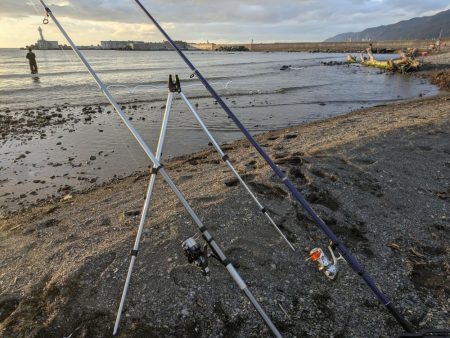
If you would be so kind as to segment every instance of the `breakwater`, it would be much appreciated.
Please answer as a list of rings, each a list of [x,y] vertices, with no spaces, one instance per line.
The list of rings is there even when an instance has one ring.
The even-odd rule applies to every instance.
[[[215,51],[222,47],[232,47],[243,46],[247,48],[248,50],[256,52],[358,52],[367,48],[369,43],[364,41],[357,41],[353,42],[288,42],[266,43],[217,44],[215,43],[196,43],[190,44],[190,47],[200,50]],[[378,50],[388,52],[394,52],[402,49],[413,48],[425,49],[433,42],[429,40],[390,40],[388,41],[371,41],[375,50]],[[446,41],[448,46],[450,42],[450,41]]]

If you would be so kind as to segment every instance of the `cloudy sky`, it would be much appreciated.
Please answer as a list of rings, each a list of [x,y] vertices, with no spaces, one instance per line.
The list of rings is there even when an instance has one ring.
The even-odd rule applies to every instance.
[[[321,41],[336,34],[351,31],[359,31],[369,27],[392,23],[417,16],[432,15],[440,11],[450,8],[449,0],[282,0],[141,0],[175,39],[196,42],[212,41],[217,42],[249,42],[252,38],[256,42],[291,41]],[[161,41],[162,39],[135,4],[133,0],[45,0],[78,44],[83,45],[97,44],[101,40],[130,40]],[[0,0],[0,47],[20,47],[34,42],[38,39],[37,27],[43,26],[45,39],[65,42],[53,24],[42,26],[43,10],[38,0]]]

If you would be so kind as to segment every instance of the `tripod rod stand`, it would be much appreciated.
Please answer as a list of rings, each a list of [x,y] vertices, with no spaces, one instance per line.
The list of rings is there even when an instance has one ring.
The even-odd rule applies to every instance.
[[[169,76],[168,94],[159,137],[156,154],[156,159],[160,162],[166,138],[168,123],[172,105],[176,93],[179,93],[183,100],[187,105],[224,161],[230,168],[234,174],[249,193],[261,210],[294,251],[294,248],[281,231],[254,194],[240,176],[231,163],[228,157],[219,146],[198,114],[182,91],[178,76],[176,76],[176,81],[172,81],[172,76]],[[147,190],[145,201],[143,206],[138,230],[133,248],[131,252],[131,258],[120,302],[113,331],[113,336],[117,333],[119,325],[130,283],[132,274],[139,249],[140,243],[150,204],[151,198],[153,193],[158,171],[158,167],[154,165],[151,172],[150,181]],[[247,287],[242,290],[255,307],[274,334],[277,338],[279,333]],[[203,232],[204,239],[210,244],[205,233]],[[220,257],[212,247],[213,253]],[[234,274],[234,266],[230,272]],[[229,264],[231,269],[233,264]],[[228,265],[225,266],[229,269]]]

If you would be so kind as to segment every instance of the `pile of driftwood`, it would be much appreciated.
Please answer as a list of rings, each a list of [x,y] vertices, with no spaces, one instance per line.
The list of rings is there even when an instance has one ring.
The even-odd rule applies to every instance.
[[[400,53],[400,57],[395,59],[385,60],[376,60],[373,55],[369,48],[366,52],[368,57],[365,56],[364,53],[360,53],[360,57],[359,62],[362,65],[383,69],[388,71],[406,73],[404,72],[418,71],[422,63],[414,57],[418,52],[415,50]],[[347,63],[356,63],[358,62],[355,56],[351,55],[347,55]]]

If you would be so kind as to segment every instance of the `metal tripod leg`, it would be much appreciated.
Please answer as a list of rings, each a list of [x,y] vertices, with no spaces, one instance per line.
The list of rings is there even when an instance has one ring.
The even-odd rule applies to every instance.
[[[156,168],[154,165],[147,190],[145,202],[141,214],[140,222],[134,245],[133,249],[131,252],[131,259],[119,307],[117,314],[113,332],[113,336],[116,334],[118,329],[129,286],[133,269],[137,256],[143,231],[152,195],[157,175]],[[163,118],[156,153],[156,157],[159,162],[163,150],[167,127],[171,106],[173,101],[174,93],[169,92],[167,98],[166,107]]]
[[[216,150],[227,165],[251,197],[255,202],[259,208],[264,214],[276,230],[293,251],[295,251],[295,249],[272,218],[268,213],[266,209],[259,201],[255,195],[239,174],[232,164],[227,155],[223,151],[210,132],[197,112],[183,92],[180,92],[180,95],[206,134]]]

